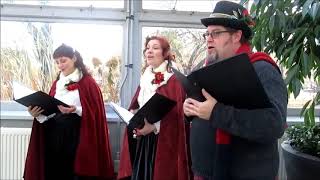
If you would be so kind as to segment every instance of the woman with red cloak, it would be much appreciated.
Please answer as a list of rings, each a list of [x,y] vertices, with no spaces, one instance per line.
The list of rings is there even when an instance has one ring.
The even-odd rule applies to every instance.
[[[146,66],[143,74],[140,80],[140,84],[132,100],[129,110],[134,112],[141,108],[156,92],[177,102],[175,107],[165,115],[165,117],[156,123],[151,124],[146,121],[143,128],[131,132],[127,129],[124,136],[122,149],[121,150],[120,165],[118,175],[118,179],[144,180],[188,180],[192,177],[190,167],[191,163],[189,158],[190,156],[188,139],[189,137],[189,123],[184,120],[184,114],[182,110],[182,106],[185,98],[185,92],[171,70],[171,66],[176,68],[173,61],[173,57],[170,51],[170,46],[168,42],[164,37],[157,36],[147,37],[145,44],[144,55],[146,62]],[[133,138],[134,134],[138,138]]]
[[[28,107],[28,111],[34,118],[30,141],[25,165],[24,180],[82,180],[86,179],[95,180],[105,180],[114,178],[114,172],[113,163],[111,155],[106,117],[102,95],[100,90],[94,79],[88,73],[79,52],[74,50],[72,47],[63,44],[53,52],[53,57],[60,71],[57,79],[53,84],[49,94],[69,105],[71,107],[57,106],[61,112],[47,116],[42,115],[43,110],[39,107]]]

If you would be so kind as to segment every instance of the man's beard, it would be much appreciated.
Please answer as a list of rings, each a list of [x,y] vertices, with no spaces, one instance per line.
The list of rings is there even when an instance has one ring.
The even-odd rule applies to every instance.
[[[220,61],[220,59],[218,53],[211,53],[213,54],[208,54],[207,57],[207,65],[216,63]]]

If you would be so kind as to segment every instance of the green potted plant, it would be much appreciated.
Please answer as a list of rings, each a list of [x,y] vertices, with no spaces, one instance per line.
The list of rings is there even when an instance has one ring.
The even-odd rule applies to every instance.
[[[320,4],[319,0],[255,0],[251,7],[250,12],[256,22],[254,29],[255,35],[251,42],[257,50],[266,52],[275,56],[285,70],[285,80],[288,89],[288,93],[297,97],[302,89],[304,83],[307,79],[311,79],[317,85],[314,89],[314,97],[307,102],[302,109],[301,114],[304,118],[304,123],[290,125],[285,132],[287,140],[281,144],[286,168],[286,172],[288,180],[299,179],[313,179],[320,176],[320,124],[315,122],[315,108],[320,102],[319,86],[320,82]],[[243,0],[242,3],[247,3],[247,0]]]
[[[281,144],[284,158],[285,158],[285,163],[287,174],[288,180],[297,179],[313,179],[316,177],[320,177],[320,127],[319,125],[312,126],[308,126],[301,124],[295,125],[288,128],[286,132],[286,136],[288,137],[288,141],[285,141]]]

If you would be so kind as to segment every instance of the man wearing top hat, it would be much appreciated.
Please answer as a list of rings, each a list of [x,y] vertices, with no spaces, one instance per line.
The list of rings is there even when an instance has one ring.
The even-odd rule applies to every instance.
[[[189,117],[194,117],[192,120],[190,140],[192,163],[192,169],[194,173],[195,180],[276,180],[279,166],[279,157],[277,144],[277,140],[283,135],[286,124],[287,96],[287,91],[279,69],[277,65],[268,54],[260,52],[252,53],[249,41],[253,34],[251,28],[254,24],[247,10],[242,5],[227,1],[221,1],[216,4],[215,8],[208,18],[201,19],[202,24],[208,28],[204,35],[207,45],[207,52],[206,65],[217,62],[241,53],[247,53],[263,87],[272,105],[271,108],[250,109],[239,109],[219,102],[204,90],[201,91],[206,99],[203,103],[190,98],[185,100],[183,107],[185,115]]]

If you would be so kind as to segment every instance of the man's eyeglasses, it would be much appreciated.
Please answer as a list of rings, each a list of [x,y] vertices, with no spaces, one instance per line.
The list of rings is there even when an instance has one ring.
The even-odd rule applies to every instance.
[[[209,33],[209,32],[204,33],[203,36],[204,39],[207,39],[210,34],[211,38],[213,38],[213,39],[219,36],[220,34],[228,32],[229,33],[233,31],[226,30],[224,31],[213,31]]]

